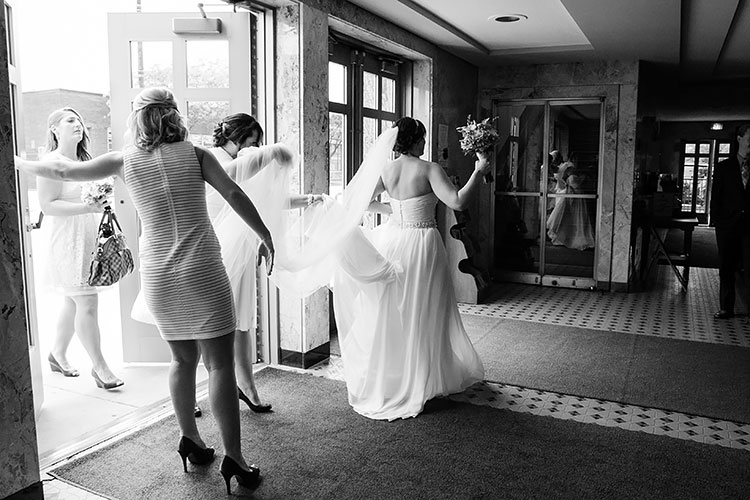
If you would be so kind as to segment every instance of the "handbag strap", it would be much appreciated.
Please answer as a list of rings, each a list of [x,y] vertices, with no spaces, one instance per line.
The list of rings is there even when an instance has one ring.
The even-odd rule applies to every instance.
[[[107,207],[106,209],[105,207],[105,211],[109,211],[111,214],[111,220],[114,221],[115,225],[116,225],[119,232],[122,232],[122,230],[118,220],[114,211],[110,209],[112,208]]]
[[[111,230],[114,235],[114,227],[112,223],[113,221],[116,226],[118,231],[121,233],[122,231],[121,227],[117,218],[115,214],[109,206],[106,206],[103,213],[102,218],[99,225],[99,232],[103,231],[107,226],[112,229]]]

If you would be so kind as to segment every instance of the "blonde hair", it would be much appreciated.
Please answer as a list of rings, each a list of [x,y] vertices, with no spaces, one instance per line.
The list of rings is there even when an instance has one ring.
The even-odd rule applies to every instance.
[[[176,102],[171,91],[162,87],[145,88],[137,95],[133,103],[134,108],[128,119],[128,136],[133,145],[139,149],[151,152],[162,144],[184,141],[189,135],[182,116],[178,111]]]
[[[81,123],[82,129],[82,138],[77,145],[76,150],[76,156],[78,160],[83,161],[91,159],[92,157],[88,150],[89,140],[88,132],[82,117],[77,111],[70,107],[63,107],[52,112],[49,116],[47,122],[47,138],[46,149],[48,153],[54,151],[59,148],[59,143],[57,137],[52,130],[53,126],[57,125],[67,112],[75,115]]]

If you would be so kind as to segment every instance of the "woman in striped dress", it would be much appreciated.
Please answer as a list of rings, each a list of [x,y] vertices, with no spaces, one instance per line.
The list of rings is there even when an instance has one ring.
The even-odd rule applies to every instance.
[[[231,287],[222,261],[220,247],[209,218],[205,196],[205,182],[209,183],[259,236],[258,262],[265,257],[270,273],[273,263],[274,249],[270,233],[253,204],[208,151],[185,141],[188,133],[171,92],[164,88],[144,89],[135,99],[133,111],[128,119],[128,136],[131,143],[121,152],[112,152],[86,162],[55,160],[31,162],[16,158],[16,167],[28,173],[65,181],[92,180],[114,175],[124,180],[143,225],[143,245],[140,250],[142,287],[147,305],[155,319],[161,335],[168,343],[172,353],[169,381],[171,398],[182,436],[177,448],[186,471],[186,460],[204,465],[214,459],[214,449],[206,447],[198,431],[194,416],[196,371],[201,352],[209,375],[209,401],[218,425],[225,453],[220,469],[229,493],[231,478],[236,476],[240,484],[253,488],[260,480],[259,469],[246,463],[241,452],[239,409],[233,359],[235,320]]]

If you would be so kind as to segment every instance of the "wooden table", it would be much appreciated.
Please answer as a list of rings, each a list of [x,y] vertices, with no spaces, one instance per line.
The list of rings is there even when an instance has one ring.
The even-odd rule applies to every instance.
[[[698,218],[693,218],[652,217],[645,223],[648,228],[644,228],[643,253],[648,256],[648,265],[642,277],[645,282],[654,263],[659,261],[668,263],[680,283],[683,292],[687,292],[689,279],[691,247],[693,231],[698,224]],[[672,227],[683,231],[683,243],[682,254],[669,253],[665,246],[665,238]],[[656,248],[649,253],[649,240],[652,236],[656,243]],[[682,272],[678,269],[679,265],[683,268]]]

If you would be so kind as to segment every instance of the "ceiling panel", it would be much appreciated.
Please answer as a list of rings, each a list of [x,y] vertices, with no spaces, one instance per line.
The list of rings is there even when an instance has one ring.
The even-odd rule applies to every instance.
[[[348,0],[353,3],[481,67],[502,65],[552,63],[597,60],[643,60],[680,73],[683,78],[697,80],[724,79],[750,77],[750,0],[434,0]],[[488,18],[508,14],[523,14],[528,18],[515,23],[496,23]]]

